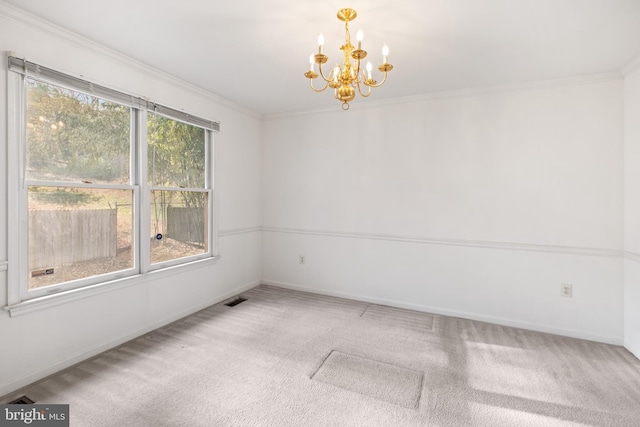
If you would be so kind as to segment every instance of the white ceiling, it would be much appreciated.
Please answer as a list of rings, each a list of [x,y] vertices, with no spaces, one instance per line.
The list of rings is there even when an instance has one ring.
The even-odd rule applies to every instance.
[[[385,85],[375,91],[369,99],[384,99],[445,91],[556,79],[617,70],[640,54],[640,0],[330,0],[313,2],[305,0],[238,0],[234,1],[170,0],[4,0],[11,4],[97,42],[262,114],[289,112],[341,105],[328,93],[314,94],[303,75],[308,69],[308,56],[315,51],[318,33],[326,37],[325,50],[331,66],[341,58],[339,48],[344,38],[343,23],[336,18],[336,12],[345,6],[357,9],[358,17],[350,26],[353,34],[360,28],[364,31],[364,47],[375,66],[381,62],[381,46],[385,41],[390,48],[389,62],[395,67]]]

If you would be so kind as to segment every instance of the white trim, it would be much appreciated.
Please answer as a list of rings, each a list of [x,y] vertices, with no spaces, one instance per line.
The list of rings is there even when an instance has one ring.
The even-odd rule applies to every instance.
[[[83,182],[66,181],[62,180],[58,181],[32,180],[25,180],[25,187],[34,186],[60,187],[63,188],[78,188],[101,189],[129,190],[134,191],[134,185],[124,184],[111,184]]]
[[[262,227],[260,226],[252,226],[254,227],[237,228],[233,229],[219,230],[218,234],[220,237],[224,237],[234,235],[250,233],[258,232],[262,231]]]
[[[21,230],[26,230],[26,218],[20,214],[22,208],[20,193],[23,187],[24,167],[24,158],[23,147],[24,130],[22,123],[24,104],[21,89],[23,83],[22,76],[15,73],[8,73],[7,78],[7,141],[18,142],[20,143],[7,143],[7,219],[8,229],[7,234],[8,254],[7,258],[11,261],[11,268],[8,268],[7,281],[7,305],[19,303],[21,296],[21,286],[27,279],[21,275],[21,271],[26,271],[26,253],[22,252],[20,242],[26,241],[26,232],[21,236]],[[26,204],[26,197],[22,203]]]
[[[219,204],[217,184],[218,169],[217,150],[217,139],[216,132],[210,131],[206,131],[205,136],[205,156],[206,160],[205,165],[205,179],[206,187],[210,190],[208,197],[208,217],[206,223],[208,238],[209,253],[216,257],[220,256],[218,229],[219,223]]]
[[[10,304],[1,308],[7,312],[13,317],[56,306],[85,298],[94,296],[126,287],[136,285],[148,281],[167,277],[187,271],[207,266],[217,261],[219,257],[212,257],[203,259],[141,274],[72,289],[53,294],[22,301],[14,304]]]
[[[7,271],[8,269],[8,262],[6,261],[0,261],[0,271]]]
[[[217,256],[214,256],[211,250],[208,252],[202,252],[202,253],[189,256],[172,259],[149,264],[149,272],[158,271],[191,263],[191,262],[204,261],[212,259],[210,258],[217,259],[221,257]]]
[[[134,201],[134,227],[138,226],[138,234],[134,233],[135,239],[133,243],[134,245],[135,266],[141,274],[145,274],[150,271],[151,261],[151,249],[149,243],[151,218],[150,211],[151,202],[150,191],[145,187],[148,182],[148,110],[134,109],[134,115],[132,125],[135,125],[136,133],[132,132],[132,160],[136,163],[134,168],[132,163],[131,171],[136,171],[131,177],[139,191],[138,196]],[[149,215],[144,214],[148,208]]]
[[[623,66],[620,70],[623,76],[626,77],[630,74],[640,69],[640,54]]]
[[[260,119],[261,115],[254,111],[193,84],[123,54],[66,29],[0,0],[0,16],[12,20],[35,30],[39,30],[50,36],[61,38],[90,53],[97,53],[110,59],[148,74],[152,73],[153,77],[179,87],[189,92],[209,99],[221,105],[255,118]],[[93,79],[97,85],[102,83]]]
[[[637,262],[640,262],[640,254],[635,252],[629,251],[624,251],[624,255],[623,255],[626,260]]]
[[[210,147],[212,151],[210,158],[213,163],[213,173],[211,177],[211,187],[213,191],[213,201],[212,199],[213,207],[211,213],[213,217],[211,224],[213,228],[213,233],[214,255],[219,256],[220,254],[220,240],[219,236],[220,214],[220,191],[218,185],[218,179],[220,175],[219,169],[220,165],[218,144],[219,145],[217,134],[211,133],[212,143]]]
[[[623,341],[623,337],[615,336],[606,336],[591,334],[573,330],[556,328],[551,326],[526,322],[462,311],[444,309],[436,307],[419,304],[414,304],[382,298],[378,298],[348,293],[331,291],[318,289],[291,283],[285,283],[267,279],[262,279],[263,284],[312,293],[390,306],[452,317],[456,317],[535,331],[605,343],[617,345],[622,345]]]
[[[433,100],[477,96],[508,92],[538,89],[561,86],[586,85],[606,81],[617,80],[623,77],[621,71],[615,71],[581,75],[572,77],[539,81],[525,82],[493,86],[441,91],[417,95],[377,100],[369,100],[351,103],[351,110],[417,103]],[[334,106],[307,110],[263,115],[263,120],[285,118],[303,115],[326,113],[334,113],[338,111]]]
[[[176,321],[227,299],[238,294],[246,291],[260,284],[259,280],[238,287],[221,295],[216,296],[188,309],[167,317],[160,321],[153,323],[126,335],[103,344],[100,344],[85,351],[81,354],[49,366],[9,384],[0,387],[0,397],[16,391],[46,377],[77,364],[106,351],[161,327]]]
[[[624,347],[637,358],[640,359],[640,343],[633,342],[629,339],[626,336],[624,342]]]
[[[324,230],[296,229],[273,227],[262,227],[262,230],[268,232],[298,234],[348,238],[393,241],[434,245],[444,245],[472,247],[516,251],[525,251],[569,254],[574,255],[608,257],[621,257],[624,251],[600,248],[576,247],[508,242],[502,242],[486,241],[431,237],[384,234],[358,233]]]

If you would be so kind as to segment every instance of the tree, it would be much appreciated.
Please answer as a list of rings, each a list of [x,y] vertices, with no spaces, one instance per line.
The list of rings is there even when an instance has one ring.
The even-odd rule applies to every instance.
[[[27,173],[29,177],[47,180],[80,181],[129,182],[129,157],[131,108],[82,93],[36,81],[32,79],[27,79],[27,113]]]
[[[205,188],[205,133],[204,129],[151,113],[148,122],[148,184],[153,187],[176,188]],[[193,191],[163,190],[165,191],[153,191],[152,196],[154,207],[154,235],[159,231],[167,232],[167,208],[179,206],[187,210],[194,231],[199,230],[198,241],[205,243],[205,238],[203,234],[204,216],[207,202],[206,193]]]

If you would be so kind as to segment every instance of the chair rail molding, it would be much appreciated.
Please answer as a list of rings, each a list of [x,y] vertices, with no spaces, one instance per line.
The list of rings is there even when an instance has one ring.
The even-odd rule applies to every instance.
[[[602,248],[580,247],[523,243],[474,240],[408,235],[384,234],[307,229],[300,229],[266,226],[262,227],[263,232],[298,234],[373,240],[394,241],[432,245],[444,245],[520,251],[559,253],[588,256],[609,257],[622,257],[626,252],[619,250]],[[640,262],[640,253],[636,255]]]

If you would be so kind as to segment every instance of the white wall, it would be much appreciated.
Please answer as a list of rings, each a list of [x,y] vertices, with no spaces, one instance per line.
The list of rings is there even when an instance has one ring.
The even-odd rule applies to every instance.
[[[31,61],[107,86],[140,96],[146,96],[168,106],[220,121],[222,130],[216,137],[217,160],[216,181],[219,197],[220,260],[216,264],[170,274],[157,274],[135,282],[128,286],[61,305],[11,318],[6,311],[0,311],[0,396],[89,356],[232,295],[244,288],[258,284],[261,276],[260,194],[261,154],[261,121],[259,117],[149,68],[4,5],[0,3],[0,51],[13,51]],[[7,204],[6,173],[0,173],[0,306],[6,305],[7,271]],[[0,170],[7,171],[7,136],[4,130],[0,135]],[[6,59],[2,59],[4,66],[0,67],[0,99],[6,100],[7,80]],[[6,129],[6,101],[0,103],[0,129]]]
[[[625,330],[624,335],[625,347],[640,358],[640,67],[636,67],[635,71],[625,76],[624,91],[624,121],[625,193],[625,237],[624,241],[625,253],[624,267],[625,279],[624,297],[625,303]]]
[[[12,50],[34,62],[222,122],[222,132],[216,136],[221,260],[215,265],[163,277],[149,277],[127,287],[14,318],[0,310],[0,395],[158,326],[262,281],[286,286],[622,344],[640,354],[640,198],[639,194],[640,126],[635,118],[640,112],[640,73],[611,80],[454,97],[375,107],[375,93],[366,109],[354,105],[349,112],[336,111],[261,119],[255,115],[9,7],[0,4],[0,51]],[[7,214],[6,174],[0,174],[0,305],[6,304]],[[0,133],[0,166],[6,171],[6,132]],[[574,284],[574,298],[559,297],[560,283]],[[6,99],[6,67],[0,67],[0,99]],[[0,101],[0,129],[6,129],[6,104]],[[625,104],[625,173],[623,178],[623,91]],[[298,264],[298,255],[305,255],[306,264]],[[623,246],[627,255],[624,264],[620,255]]]
[[[263,131],[263,280],[269,283],[358,298],[615,343],[623,343],[623,131],[622,78],[507,91],[377,106],[369,99],[368,107],[342,112],[336,102],[335,111],[267,118]],[[560,284],[573,283],[572,299],[560,297]],[[298,254],[306,255],[306,265],[298,264]]]

